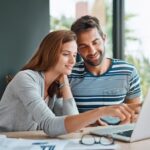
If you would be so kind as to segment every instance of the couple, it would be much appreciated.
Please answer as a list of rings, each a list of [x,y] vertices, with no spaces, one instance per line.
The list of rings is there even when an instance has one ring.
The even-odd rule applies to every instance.
[[[129,82],[131,89],[127,97],[129,104],[121,104],[104,107],[98,107],[92,110],[89,110],[79,114],[78,110],[71,91],[70,85],[71,83],[76,77],[70,76],[70,84],[69,83],[67,76],[71,74],[74,64],[75,66],[76,61],[77,49],[84,61],[80,67],[85,64],[86,69],[95,76],[97,75],[104,74],[112,64],[112,60],[105,58],[105,53],[104,46],[105,36],[100,29],[98,20],[94,17],[88,16],[84,16],[76,21],[71,27],[74,32],[65,30],[54,31],[50,33],[44,38],[35,54],[22,69],[12,80],[8,85],[4,93],[0,102],[0,131],[17,131],[42,130],[51,137],[76,131],[80,129],[96,122],[100,125],[107,125],[100,118],[104,116],[116,116],[120,118],[122,124],[132,122],[137,119],[136,113],[138,112],[140,103],[139,96],[139,84],[137,76],[135,73],[134,67],[127,73],[129,77]],[[73,73],[75,75],[75,70],[79,71],[74,68]],[[86,25],[82,27],[82,23]]]

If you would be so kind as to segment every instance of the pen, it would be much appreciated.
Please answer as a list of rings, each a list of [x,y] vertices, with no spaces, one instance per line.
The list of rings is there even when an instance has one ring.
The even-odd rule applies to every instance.
[[[39,145],[48,144],[48,142],[36,142],[32,143],[32,145]]]

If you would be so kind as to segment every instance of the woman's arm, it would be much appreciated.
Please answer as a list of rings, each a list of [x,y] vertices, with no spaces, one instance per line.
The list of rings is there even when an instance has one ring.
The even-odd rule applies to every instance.
[[[63,108],[63,115],[68,115],[79,114],[76,104],[71,91],[69,83],[68,78],[66,75],[62,75],[59,79],[60,87],[60,89],[62,93],[63,103],[62,110]]]
[[[62,93],[62,96],[64,100],[66,100],[72,98],[73,98],[73,97],[70,87],[68,77],[65,75],[61,75],[59,79],[59,82],[60,86],[59,87]]]
[[[84,127],[94,122],[99,119],[103,116],[109,116],[109,115],[121,117],[119,118],[123,121],[127,120],[128,121],[129,121],[131,116],[130,112],[123,106],[112,106],[100,108],[93,110],[80,114],[77,115],[63,116],[58,117],[48,108],[40,94],[37,81],[39,81],[32,74],[22,72],[22,73],[18,74],[18,77],[14,79],[16,83],[14,88],[19,98],[19,99],[23,104],[25,108],[31,116],[31,121],[35,121],[41,129],[42,129],[50,136],[56,136],[67,133],[68,132],[73,132],[79,130]],[[68,101],[67,98],[71,98],[69,93],[64,92],[64,96],[66,99],[66,102],[65,99],[64,100],[66,103]]]

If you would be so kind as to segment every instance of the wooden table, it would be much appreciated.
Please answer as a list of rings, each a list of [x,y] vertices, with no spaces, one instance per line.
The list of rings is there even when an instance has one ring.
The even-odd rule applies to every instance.
[[[43,131],[27,131],[23,132],[5,132],[0,134],[3,134],[10,138],[17,138],[34,139],[50,139],[50,137],[46,135]],[[150,138],[149,140],[145,140],[132,143],[127,143],[116,141],[120,146],[120,150],[150,150]],[[58,138],[67,139],[74,139],[81,138],[81,137],[84,133],[88,133],[88,129],[86,129],[84,130],[79,132],[63,135],[58,137]],[[69,149],[71,148],[67,148],[65,150]]]

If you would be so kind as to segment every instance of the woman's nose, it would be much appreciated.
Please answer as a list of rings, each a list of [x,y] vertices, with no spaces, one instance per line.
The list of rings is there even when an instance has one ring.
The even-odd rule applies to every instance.
[[[73,56],[70,57],[70,62],[71,64],[75,64],[76,62],[76,58]]]

